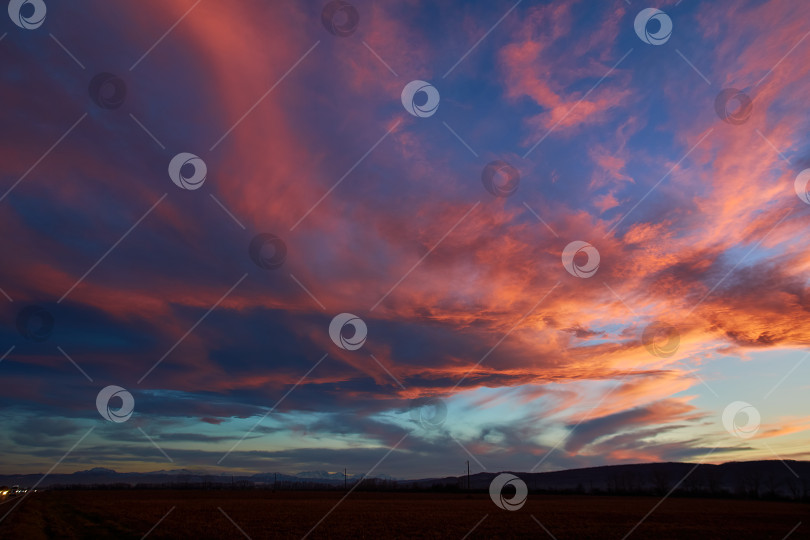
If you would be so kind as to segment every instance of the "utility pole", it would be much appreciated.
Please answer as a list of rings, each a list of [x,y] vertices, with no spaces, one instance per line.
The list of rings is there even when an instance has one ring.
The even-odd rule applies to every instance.
[[[467,489],[469,492],[470,488],[470,471],[469,460],[467,460]]]
[[[347,470],[348,469],[344,468],[344,490],[348,489],[347,488]]]

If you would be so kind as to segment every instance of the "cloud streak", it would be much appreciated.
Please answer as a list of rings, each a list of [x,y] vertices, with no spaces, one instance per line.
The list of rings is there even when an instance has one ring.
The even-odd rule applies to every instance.
[[[253,4],[250,15],[201,2],[131,73],[125,69],[191,6],[186,1],[146,1],[135,7],[96,3],[99,32],[83,30],[78,8],[65,8],[52,31],[89,69],[52,59],[54,43],[31,41],[29,33],[9,35],[0,54],[5,66],[1,121],[14,128],[1,134],[6,157],[0,190],[10,188],[84,110],[89,115],[0,205],[0,248],[11,257],[0,268],[0,285],[15,301],[2,305],[1,339],[17,347],[1,364],[3,401],[24,419],[4,427],[3,438],[16,446],[5,469],[47,467],[27,457],[59,454],[49,417],[64,417],[77,434],[98,419],[92,406],[96,391],[55,348],[61,345],[96,382],[133,388],[146,370],[171,351],[136,393],[136,415],[173,458],[200,466],[245,433],[326,351],[330,354],[268,419],[273,427],[229,458],[237,468],[316,468],[386,446],[413,427],[400,417],[414,397],[439,396],[458,412],[439,434],[418,436],[391,456],[402,475],[416,475],[428,457],[459,449],[450,433],[495,467],[501,453],[528,467],[563,439],[551,466],[692,458],[725,436],[703,369],[723,359],[799,349],[808,344],[805,231],[810,213],[793,191],[793,178],[806,160],[805,84],[803,6],[776,0],[721,13],[708,2],[672,10],[676,31],[668,47],[645,47],[632,32],[633,9],[622,6],[592,8],[583,2],[519,7],[446,80],[438,77],[454,62],[447,43],[474,43],[489,27],[471,7],[457,25],[457,6],[437,7],[432,20],[421,4],[359,5],[362,22],[355,36],[340,38],[324,32],[315,6]],[[135,431],[127,459],[115,460],[107,449],[119,435],[108,429],[96,432],[93,452],[77,450],[70,464],[117,462],[146,470],[156,450]],[[87,75],[105,68],[124,77],[129,92],[121,110],[101,111],[86,96]],[[436,84],[442,100],[436,118],[413,118],[399,105],[401,87],[416,78]],[[178,152],[195,152],[205,160],[210,175],[199,192],[176,190],[165,170]],[[714,96],[727,85],[747,89],[755,101],[752,117],[742,126],[725,125],[713,111]],[[326,333],[330,319],[341,311],[355,313],[367,323],[370,335],[362,351],[339,350]],[[18,309],[27,304],[43,305],[57,320],[53,335],[44,343],[26,342],[13,327]],[[481,169],[495,159],[507,160],[522,172],[518,192],[509,199],[493,198],[481,185]],[[575,239],[597,247],[602,262],[595,277],[581,280],[566,273],[559,255]],[[252,263],[247,245],[260,232],[279,235],[289,250],[282,269],[268,272]],[[673,356],[652,355],[641,336],[654,320],[676,326],[680,345]],[[769,427],[760,436],[795,450],[804,429]],[[167,198],[95,268],[98,259],[165,193]],[[709,88],[674,52],[675,46],[710,77]],[[782,403],[763,423],[801,414]],[[496,418],[512,399],[521,413],[500,424]],[[732,402],[746,386],[732,382],[722,398]],[[527,159],[518,157],[553,127],[554,131]],[[481,157],[476,157],[440,124],[443,120]],[[632,47],[633,52],[595,88],[594,84]],[[202,319],[235,281],[247,273],[245,280]],[[63,302],[57,301],[90,267],[94,268]],[[32,429],[43,431],[45,445],[24,435]]]

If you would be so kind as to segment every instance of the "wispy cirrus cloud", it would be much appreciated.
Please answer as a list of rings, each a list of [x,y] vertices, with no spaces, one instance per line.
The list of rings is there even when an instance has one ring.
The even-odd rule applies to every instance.
[[[777,1],[741,7],[726,15],[707,3],[670,10],[677,27],[670,47],[644,48],[632,32],[633,10],[622,5],[593,10],[584,3],[520,7],[447,78],[440,77],[464,50],[450,52],[440,27],[471,46],[512,4],[505,4],[488,26],[471,7],[457,27],[449,15],[461,6],[437,8],[440,20],[427,24],[419,3],[360,6],[363,25],[351,40],[324,33],[314,7],[255,5],[254,17],[203,2],[132,72],[128,66],[190,6],[181,1],[99,7],[100,35],[69,26],[70,10],[54,30],[94,71],[114,68],[128,82],[128,99],[121,111],[97,111],[86,97],[87,72],[53,62],[47,47],[10,35],[0,55],[9,67],[2,120],[16,128],[1,137],[9,155],[0,181],[7,189],[85,109],[92,114],[0,204],[1,247],[13,255],[0,269],[0,285],[16,301],[3,306],[3,341],[19,345],[3,363],[3,401],[30,416],[58,410],[70,419],[90,421],[98,382],[136,388],[137,410],[147,419],[177,422],[154,429],[196,465],[215,455],[225,438],[237,439],[328,351],[329,355],[278,407],[288,425],[262,435],[268,444],[292,444],[281,432],[306,434],[298,465],[309,467],[344,449],[343,434],[359,446],[395,443],[411,398],[438,395],[466,412],[449,431],[494,460],[503,449],[528,468],[557,441],[544,439],[543,430],[568,437],[552,467],[595,463],[600,456],[619,461],[689,458],[724,433],[716,420],[721,411],[700,370],[725,357],[797,349],[807,344],[804,230],[809,215],[791,186],[805,151],[802,90],[809,74],[801,64],[802,40],[801,5]],[[165,175],[169,159],[179,151],[198,152],[206,161],[210,175],[199,192],[179,192]],[[442,93],[440,112],[432,119],[411,118],[399,104],[401,88],[415,77],[430,80]],[[58,321],[52,340],[43,344],[25,343],[13,328],[18,307],[44,303]],[[742,127],[725,124],[713,113],[714,95],[731,84],[748,90],[754,98],[754,113]],[[481,169],[496,157],[519,165],[522,180],[515,197],[495,200],[481,186]],[[369,341],[358,353],[337,349],[326,331],[333,315],[354,312],[369,325]],[[602,262],[595,277],[581,280],[564,272],[559,255],[571,240],[587,240],[598,249]],[[281,236],[289,249],[284,267],[273,273],[256,268],[246,252],[253,235],[266,232]],[[645,327],[658,318],[678,327],[678,353],[670,357],[652,356],[641,339]],[[61,302],[56,302],[165,192],[168,197]],[[236,453],[234,466],[296,465],[291,445],[277,461]],[[435,435],[408,447],[401,466],[415,466],[414,456],[443,452]],[[492,417],[506,401],[519,403],[524,413],[502,426]],[[68,350],[95,381],[90,385],[54,347]],[[711,77],[708,86],[676,55],[675,46]],[[248,275],[186,338],[178,342],[244,273]],[[202,429],[205,441],[170,435],[176,427]],[[167,147],[163,150],[127,116],[131,111]],[[308,413],[334,410],[347,413],[309,423]],[[553,127],[555,131],[525,161],[519,157]],[[589,89],[632,47],[634,51],[589,94]],[[477,159],[440,122],[445,121],[481,156]],[[763,438],[792,435],[802,430],[763,429]],[[214,195],[246,228],[237,225],[209,195]],[[171,351],[141,386],[138,378]],[[151,463],[134,448],[130,464]],[[121,19],[132,23],[114,38]],[[203,453],[189,443],[211,444]],[[363,41],[399,75],[392,74]]]

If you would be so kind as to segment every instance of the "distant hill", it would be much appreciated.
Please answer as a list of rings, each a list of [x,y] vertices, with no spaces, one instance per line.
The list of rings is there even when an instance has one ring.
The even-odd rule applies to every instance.
[[[596,494],[632,494],[636,493],[665,494],[674,489],[681,493],[722,496],[726,495],[799,499],[810,499],[810,461],[771,461],[730,462],[718,465],[670,462],[606,466],[539,473],[511,472],[526,482],[530,491],[587,493]],[[421,487],[448,486],[457,484],[466,489],[467,477],[450,477],[441,479],[415,480]],[[470,476],[470,486],[471,490],[486,490],[494,477],[500,474],[484,472]]]
[[[79,471],[69,474],[51,474],[39,483],[38,488],[45,488],[55,486],[76,486],[127,485],[131,486],[142,485],[168,485],[172,484],[193,485],[251,485],[283,484],[299,486],[305,484],[344,485],[344,476],[342,472],[308,471],[295,474],[271,473],[261,473],[250,475],[233,475],[219,472],[213,473],[203,470],[176,469],[145,472],[119,472],[106,468],[93,468],[88,470]],[[42,474],[26,474],[24,475],[0,475],[0,485],[28,487],[32,487],[40,481]],[[362,479],[363,475],[357,474],[348,474],[347,481],[352,482]],[[378,479],[394,479],[382,474]]]
[[[731,462],[718,465],[669,462],[606,466],[539,473],[511,472],[524,481],[532,492],[610,494],[664,494],[675,488],[678,493],[713,496],[732,496],[810,499],[810,461],[751,461],[747,462]],[[39,488],[58,487],[98,487],[107,486],[130,487],[248,487],[290,489],[336,489],[344,487],[343,472],[309,471],[296,474],[264,473],[249,475],[233,475],[186,469],[145,472],[119,472],[105,468],[94,468],[69,474],[51,474],[39,484]],[[366,480],[364,486],[385,489],[458,490],[467,488],[467,476],[403,480],[381,475]],[[0,485],[32,487],[42,478],[40,474],[0,475]],[[470,476],[470,489],[486,492],[492,480],[500,472],[481,472]],[[348,475],[349,485],[359,481],[363,475]]]

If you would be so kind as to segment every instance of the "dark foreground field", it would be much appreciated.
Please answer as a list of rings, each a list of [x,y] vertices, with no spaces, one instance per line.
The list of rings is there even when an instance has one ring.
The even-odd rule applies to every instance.
[[[32,493],[0,526],[0,538],[39,539],[43,538],[94,539],[113,538],[117,540],[133,538],[178,539],[301,538],[338,503],[343,494],[318,492],[214,491],[61,491]],[[475,528],[468,538],[509,538],[524,537],[570,539],[622,539],[660,500],[654,497],[549,496],[531,495],[522,510],[511,512],[498,509],[486,494],[461,494],[361,493],[351,493],[312,533],[309,538],[462,538]],[[673,498],[662,503],[629,538],[682,539],[784,539],[792,530],[791,539],[810,538],[810,506],[793,503]],[[15,502],[0,503],[1,516]],[[174,507],[161,523],[156,523]]]

